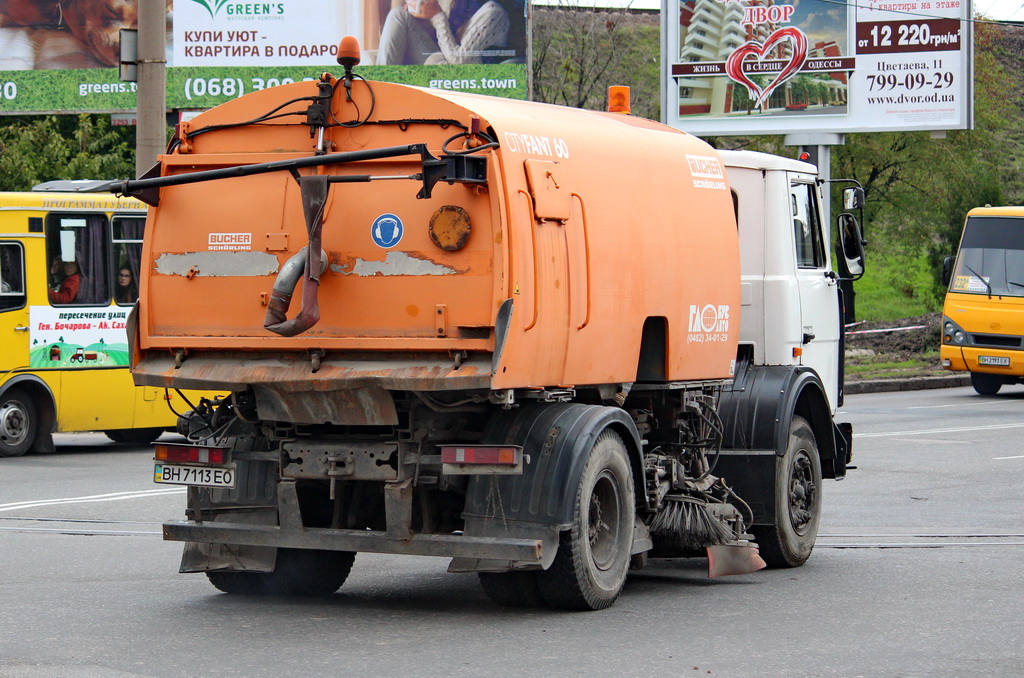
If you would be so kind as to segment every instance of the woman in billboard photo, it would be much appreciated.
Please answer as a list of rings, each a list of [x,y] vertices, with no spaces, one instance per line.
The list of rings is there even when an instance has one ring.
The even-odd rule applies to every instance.
[[[403,4],[392,6],[383,25],[376,61],[377,65],[392,64],[413,65],[482,63],[506,56],[509,35],[510,20],[508,10],[495,0],[406,0]]]
[[[41,70],[115,67],[119,62],[120,29],[135,29],[138,17],[137,0],[64,0],[57,2],[50,0],[0,0],[0,70]],[[172,0],[165,0],[167,12],[171,12]]]

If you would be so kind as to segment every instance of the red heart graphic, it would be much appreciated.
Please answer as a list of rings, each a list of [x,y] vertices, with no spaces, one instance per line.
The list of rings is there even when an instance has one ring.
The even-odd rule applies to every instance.
[[[726,61],[726,72],[729,77],[745,86],[751,98],[755,99],[755,107],[761,107],[775,89],[796,75],[807,59],[807,37],[801,30],[795,27],[787,27],[776,30],[763,43],[748,41],[733,51]],[[791,40],[793,44],[793,52],[788,63],[764,89],[746,75],[742,68],[745,60],[753,55],[759,62],[784,40]]]

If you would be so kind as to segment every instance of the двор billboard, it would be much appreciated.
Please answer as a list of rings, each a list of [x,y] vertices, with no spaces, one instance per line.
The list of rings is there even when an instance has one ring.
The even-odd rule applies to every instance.
[[[963,129],[972,127],[972,95],[970,0],[864,0],[857,2],[818,0],[664,0],[662,14],[665,37],[663,107],[668,124],[694,133],[715,135]]]
[[[334,55],[341,36],[355,35],[364,49],[359,72],[366,78],[526,98],[526,28],[524,0],[281,0],[269,2],[236,2],[232,0],[167,0],[167,104],[170,109],[206,108],[257,89],[303,79],[314,79],[324,70],[340,71]],[[51,112],[110,112],[135,110],[135,84],[118,81],[118,29],[135,27],[137,18],[135,0],[0,0],[0,113]]]

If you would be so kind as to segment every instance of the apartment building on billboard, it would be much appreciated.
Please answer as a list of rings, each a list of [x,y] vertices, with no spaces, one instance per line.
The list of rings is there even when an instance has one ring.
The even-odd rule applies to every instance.
[[[748,41],[764,43],[772,33],[782,27],[783,23],[767,21],[745,23],[744,19],[759,8],[767,9],[778,5],[774,0],[748,0],[742,2],[715,0],[684,0],[680,3],[678,64],[725,62],[733,51]],[[747,110],[751,104],[742,85],[724,76],[684,76],[676,80],[679,91],[679,115],[723,114]],[[812,104],[846,103],[847,76],[845,72],[829,73],[829,78],[820,80],[815,100],[802,103]],[[792,107],[795,102],[793,84],[790,82],[772,91],[765,108]],[[840,46],[833,40],[816,42],[806,53],[811,58],[842,56]],[[789,41],[782,41],[764,58],[789,59],[793,49]],[[806,94],[797,94],[797,98],[806,98]]]

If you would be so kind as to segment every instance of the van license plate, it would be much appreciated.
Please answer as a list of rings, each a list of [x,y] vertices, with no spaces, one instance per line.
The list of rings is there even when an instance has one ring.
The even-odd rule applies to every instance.
[[[156,463],[154,470],[154,482],[168,484],[231,488],[235,487],[234,469],[202,466]]]
[[[979,365],[994,366],[999,366],[1006,367],[1010,366],[1010,358],[1002,356],[979,356],[978,361]]]

